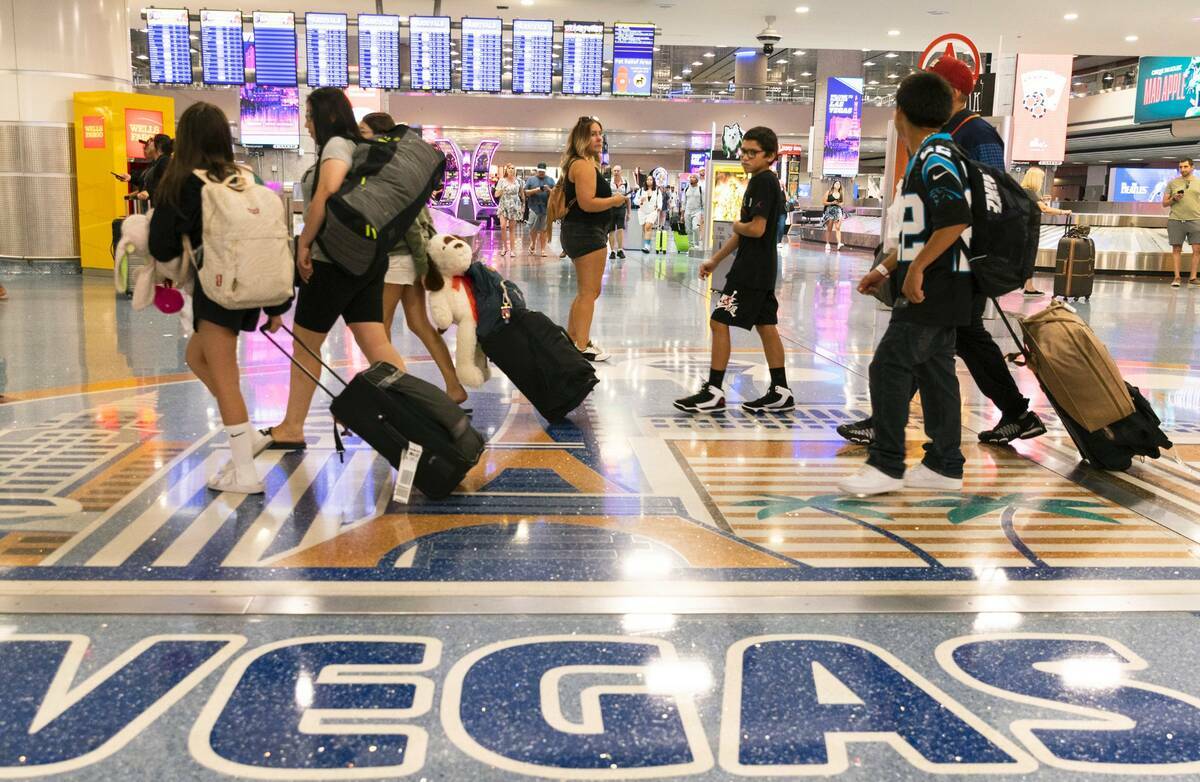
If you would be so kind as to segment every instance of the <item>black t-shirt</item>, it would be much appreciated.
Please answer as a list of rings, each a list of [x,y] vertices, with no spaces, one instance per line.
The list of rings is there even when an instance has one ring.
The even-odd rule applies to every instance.
[[[727,277],[727,287],[751,290],[774,290],[776,285],[777,261],[776,227],[783,209],[781,186],[773,170],[768,169],[752,176],[745,192],[740,217],[740,222],[749,222],[760,215],[764,218],[767,226],[762,236],[757,239],[739,235],[739,243],[733,265]]]
[[[930,135],[910,161],[902,189],[903,220],[897,271],[892,277],[893,290],[898,299],[909,267],[936,230],[949,226],[972,224],[965,161],[946,133]],[[893,310],[893,320],[941,326],[966,326],[971,320],[973,286],[969,264],[959,242],[925,268],[923,290],[925,298],[921,304],[906,302]],[[960,238],[969,246],[971,238],[969,227]]]

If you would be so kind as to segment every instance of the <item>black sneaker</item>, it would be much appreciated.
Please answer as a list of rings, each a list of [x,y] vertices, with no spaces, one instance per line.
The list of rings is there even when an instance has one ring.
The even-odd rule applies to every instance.
[[[695,413],[704,413],[708,414],[725,412],[726,407],[725,396],[721,389],[705,383],[697,394],[681,399],[675,400],[673,404],[675,408],[684,412]]]
[[[760,414],[772,412],[785,412],[793,410],[795,406],[793,395],[789,388],[773,385],[766,395],[758,399],[742,403],[742,411],[752,414]]]
[[[1022,294],[1026,297],[1038,297],[1046,295],[1043,291],[1037,290],[1024,290]]]
[[[627,257],[626,256],[623,250],[618,250],[617,255],[618,259],[624,259]]]
[[[849,442],[861,445],[872,445],[874,438],[873,419],[869,418],[861,421],[838,426],[836,430],[839,435]]]
[[[1007,444],[1019,439],[1031,439],[1046,433],[1046,427],[1038,416],[1033,411],[1028,411],[1017,419],[1009,421],[1002,419],[993,429],[982,432],[977,436],[980,442],[990,444]]]
[[[610,252],[608,258],[610,260],[616,259],[616,253],[611,251]]]

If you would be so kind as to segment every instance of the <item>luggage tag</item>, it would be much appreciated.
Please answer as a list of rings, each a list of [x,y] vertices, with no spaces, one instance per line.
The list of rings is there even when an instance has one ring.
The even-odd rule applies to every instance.
[[[396,481],[392,497],[393,501],[406,505],[409,501],[417,467],[423,451],[422,447],[416,443],[410,442],[403,455],[398,466]]]

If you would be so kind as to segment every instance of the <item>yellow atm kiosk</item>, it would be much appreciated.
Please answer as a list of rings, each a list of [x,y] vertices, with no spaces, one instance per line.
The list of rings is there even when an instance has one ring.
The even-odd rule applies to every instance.
[[[130,163],[144,157],[142,141],[159,133],[175,136],[174,99],[134,93],[99,91],[74,93],[74,138],[77,178],[77,195],[81,265],[83,269],[112,270],[114,263],[111,252],[113,220],[126,215],[128,186],[112,175],[130,173]]]

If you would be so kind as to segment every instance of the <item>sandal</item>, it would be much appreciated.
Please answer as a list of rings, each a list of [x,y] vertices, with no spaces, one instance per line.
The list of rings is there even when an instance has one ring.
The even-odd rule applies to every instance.
[[[1181,280],[1177,279],[1176,279],[1172,281],[1171,286],[1173,288],[1180,288],[1181,286]]]
[[[262,435],[266,439],[257,441],[256,440],[254,454],[257,455],[265,450],[277,450],[294,451],[306,449],[306,442],[302,440],[293,442],[278,441],[274,439],[272,426],[267,428],[258,430],[258,434]]]

